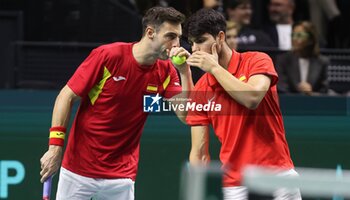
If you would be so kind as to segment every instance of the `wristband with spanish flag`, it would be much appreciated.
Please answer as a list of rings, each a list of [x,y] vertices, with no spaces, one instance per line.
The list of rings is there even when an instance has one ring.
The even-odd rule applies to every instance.
[[[57,126],[55,127],[51,127],[50,130],[49,141],[49,145],[51,145],[64,146],[64,142],[66,130],[66,128],[62,126]]]

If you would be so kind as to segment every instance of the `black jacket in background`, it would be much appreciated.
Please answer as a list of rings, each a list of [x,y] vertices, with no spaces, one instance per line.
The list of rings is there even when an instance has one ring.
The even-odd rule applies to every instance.
[[[300,76],[299,61],[299,57],[292,52],[288,52],[277,57],[275,64],[276,69],[279,77],[278,86],[278,91],[282,93],[298,93],[297,87],[300,82],[301,77]],[[308,60],[310,60],[309,69],[307,77],[307,82],[312,85],[313,92],[325,93],[328,91],[327,70],[329,63],[329,59],[323,56],[319,56],[317,57],[313,57]]]

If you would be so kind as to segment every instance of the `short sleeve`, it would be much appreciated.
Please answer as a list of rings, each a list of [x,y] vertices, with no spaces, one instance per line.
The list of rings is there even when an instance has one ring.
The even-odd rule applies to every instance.
[[[86,59],[82,62],[68,82],[67,85],[68,85],[70,89],[72,89],[74,93],[81,97],[86,96],[90,91],[93,87],[94,85],[98,84],[101,79],[103,75],[105,65],[106,61],[106,56],[102,49],[94,49]]]
[[[202,110],[200,111],[194,109],[192,110],[188,110],[187,116],[186,119],[186,123],[191,126],[197,126],[202,125],[200,126],[208,125],[210,124],[210,120],[207,112]],[[198,90],[200,82],[198,82],[193,90],[190,94],[190,101],[187,103],[194,104],[202,104],[202,105],[206,103],[205,101],[206,97],[206,91]]]
[[[267,54],[258,52],[258,53],[255,54],[250,61],[249,69],[250,67],[249,73],[249,77],[254,76],[252,75],[263,74],[269,76],[271,79],[271,87],[277,84],[278,80],[278,75],[273,64],[272,60]]]
[[[169,63],[169,72],[167,77],[164,83],[163,84],[164,89],[165,87],[164,97],[166,98],[170,98],[182,92],[182,88],[180,82],[176,69]]]

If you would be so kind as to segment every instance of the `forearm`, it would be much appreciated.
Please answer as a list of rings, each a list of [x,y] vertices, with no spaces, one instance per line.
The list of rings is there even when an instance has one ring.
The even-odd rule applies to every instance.
[[[172,101],[172,104],[185,104],[187,103],[186,99],[188,99],[190,91],[193,89],[194,85],[193,83],[191,71],[189,67],[188,68],[188,69],[182,72],[180,72],[181,81],[182,91],[180,94],[175,95],[173,99],[175,99],[176,100]],[[175,112],[178,118],[184,123],[186,123],[186,121],[187,111],[185,110],[179,111],[181,110],[176,110]]]
[[[194,86],[192,78],[192,73],[190,67],[187,68],[187,69],[182,72],[180,72],[181,83],[182,89],[183,92],[190,91],[192,90]]]
[[[212,74],[228,94],[236,101],[240,104],[250,109],[252,109],[256,108],[264,96],[266,92],[266,90],[262,88],[255,87],[252,85],[248,83],[242,81],[238,79],[228,72],[228,71],[221,67],[217,67],[211,71]]]
[[[57,97],[55,103],[52,116],[52,120],[51,127],[66,127],[68,126],[69,118],[71,110],[72,104],[74,102],[67,101],[65,97],[60,93]],[[62,155],[63,147],[64,146],[50,144],[49,146],[49,150],[52,150],[54,154],[61,155]]]
[[[66,130],[64,130],[68,125],[72,106],[75,100],[78,99],[78,96],[74,94],[74,92],[67,86],[65,86],[60,92],[56,99],[53,111],[52,118],[52,122],[51,126],[53,131],[66,132]],[[57,148],[62,148],[63,144],[63,142],[57,142],[57,138],[55,141],[51,141],[51,139],[50,140],[50,149],[52,148],[59,149]],[[54,139],[58,136],[53,136]],[[64,127],[63,130],[61,127]],[[50,134],[50,138],[51,138],[51,133]],[[62,139],[63,139],[64,142],[64,136]],[[59,136],[58,138],[62,138]]]
[[[70,92],[68,86],[65,86],[65,88],[63,88],[57,97],[55,103],[52,116],[52,127],[56,126],[60,126],[67,127],[68,125],[72,106],[76,98],[77,97],[69,94]]]
[[[56,99],[53,111],[52,118],[52,127],[56,126],[60,126],[67,127],[68,124],[71,111],[71,109],[73,102],[71,99],[68,99],[64,97],[61,96],[63,95],[58,95],[58,96]]]
[[[55,173],[59,169],[62,158],[63,153],[63,149],[64,137],[62,137],[62,133],[65,130],[60,127],[67,127],[71,110],[73,103],[79,97],[66,85],[60,92],[56,99],[53,111],[52,120],[52,127],[50,134],[50,145],[48,150],[43,156],[40,160],[41,166],[41,182],[43,182],[50,176]]]
[[[190,163],[193,165],[204,165],[209,163],[210,161],[209,146],[209,127],[207,126],[193,126],[195,127],[191,127],[191,141],[192,141],[191,145],[191,149],[189,157]]]
[[[192,149],[190,153],[189,160],[191,165],[204,165],[209,163],[210,161],[210,157],[209,153],[204,154],[200,153],[196,152],[198,151],[192,151]]]

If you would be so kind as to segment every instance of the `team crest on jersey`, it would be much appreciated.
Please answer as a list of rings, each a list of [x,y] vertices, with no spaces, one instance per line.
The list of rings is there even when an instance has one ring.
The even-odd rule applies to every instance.
[[[146,90],[149,92],[156,93],[158,90],[158,86],[155,84],[148,84]]]

